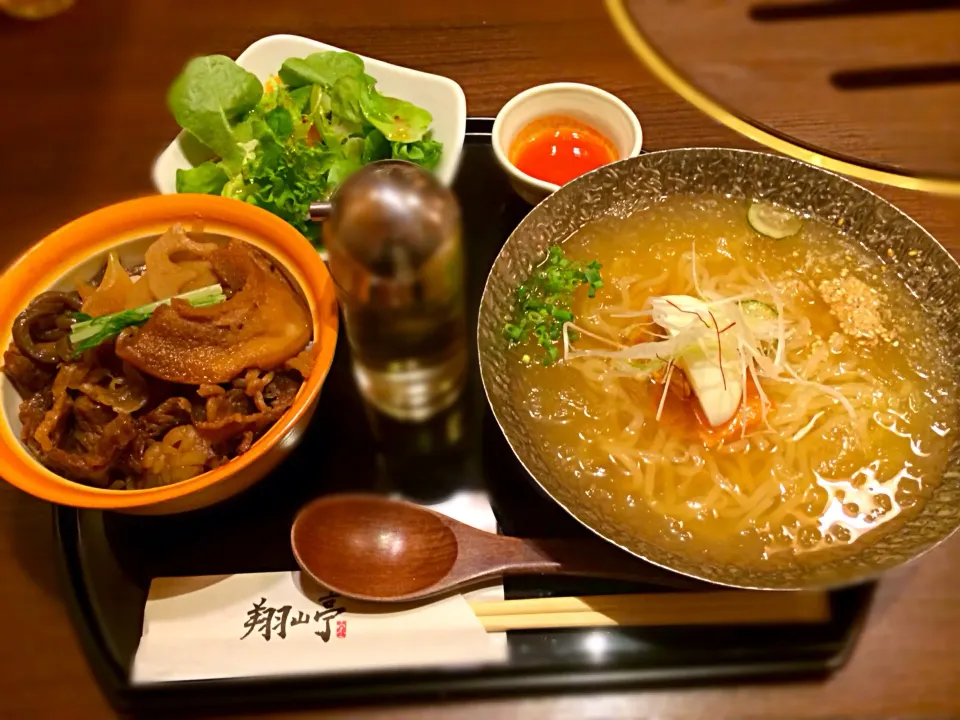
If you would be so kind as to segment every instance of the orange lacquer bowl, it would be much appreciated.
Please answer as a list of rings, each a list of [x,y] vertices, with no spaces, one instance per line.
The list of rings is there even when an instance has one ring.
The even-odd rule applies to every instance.
[[[251,243],[270,255],[296,284],[309,305],[313,323],[313,340],[320,348],[313,372],[301,387],[294,404],[246,453],[211,471],[176,484],[143,490],[110,490],[96,488],[62,478],[39,463],[19,439],[21,427],[18,416],[19,396],[5,376],[0,377],[0,397],[3,409],[0,425],[0,476],[13,485],[41,499],[64,505],[147,514],[169,514],[205,507],[237,494],[268,474],[297,444],[313,414],[322,385],[332,362],[338,333],[338,317],[333,284],[325,265],[309,242],[287,223],[265,211],[245,203],[216,196],[186,194],[145,197],[113,205],[81,217],[48,235],[15,261],[0,278],[0,344],[5,351],[10,342],[14,320],[36,295],[50,289],[73,290],[78,279],[90,279],[104,264],[109,250],[117,250],[123,263],[139,262],[150,242],[178,221],[188,229],[199,220],[206,232],[232,237]]]

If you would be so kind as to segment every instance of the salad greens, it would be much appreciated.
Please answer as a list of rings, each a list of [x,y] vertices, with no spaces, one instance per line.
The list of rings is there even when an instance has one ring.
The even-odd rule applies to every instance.
[[[358,56],[348,52],[319,52],[304,58],[290,58],[284,62],[279,72],[280,79],[291,89],[312,85],[331,87],[342,77],[358,77],[364,73],[364,63]]]
[[[178,171],[177,180],[177,191],[185,193],[214,194],[219,195],[229,180],[229,176],[219,164],[208,161],[188,171]]]
[[[564,323],[573,322],[576,316],[570,309],[574,291],[582,285],[587,285],[589,297],[594,297],[597,289],[604,286],[600,274],[601,264],[596,261],[585,264],[566,258],[560,246],[552,246],[544,263],[534,269],[528,281],[518,286],[514,318],[505,324],[503,330],[505,337],[512,343],[523,342],[532,335],[546,352],[541,363],[548,366],[558,358],[559,350],[556,344],[562,337]]]
[[[221,159],[224,168],[232,174],[239,171],[245,154],[244,143],[252,139],[252,129],[246,118],[257,105],[262,95],[262,88],[258,79],[238,66],[229,58],[217,55],[193,59],[174,82],[169,92],[169,104],[176,120]]]
[[[167,299],[111,314],[93,317],[79,312],[74,314],[69,339],[75,353],[80,353],[93,348],[108,339],[117,335],[127,327],[144,324],[161,304],[169,304],[173,298]],[[227,300],[220,284],[216,284],[174,296],[187,301],[192,307],[203,307],[216,304]]]
[[[430,170],[438,165],[443,145],[431,137],[431,113],[405,100],[385,96],[376,89],[376,80],[365,73],[363,60],[352,53],[329,51],[286,60],[264,88],[257,77],[223,55],[200,57],[190,61],[168,91],[168,104],[178,124],[208,148],[212,159],[190,169],[177,171],[176,192],[216,194],[243,200],[280,216],[316,243],[319,229],[307,219],[310,202],[327,199],[346,177],[367,163],[392,158],[410,161]]]

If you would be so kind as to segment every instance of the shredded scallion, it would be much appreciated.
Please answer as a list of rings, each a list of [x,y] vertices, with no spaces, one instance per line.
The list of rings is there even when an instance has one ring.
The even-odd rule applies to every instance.
[[[104,341],[118,335],[124,328],[144,324],[159,306],[169,304],[174,298],[168,298],[156,302],[111,314],[94,317],[79,313],[74,316],[75,322],[71,327],[70,342],[76,354],[96,347]],[[222,302],[227,299],[220,284],[216,284],[174,296],[175,298],[184,300],[194,307],[204,307]]]
[[[575,321],[575,315],[570,309],[574,293],[582,284],[587,286],[588,297],[594,297],[597,289],[604,286],[600,274],[601,264],[596,261],[585,264],[566,258],[560,246],[552,246],[544,263],[535,268],[527,282],[518,287],[514,318],[503,326],[504,336],[513,343],[525,342],[532,334],[545,352],[541,362],[545,365],[551,365],[559,356],[558,342],[563,337],[563,324]]]

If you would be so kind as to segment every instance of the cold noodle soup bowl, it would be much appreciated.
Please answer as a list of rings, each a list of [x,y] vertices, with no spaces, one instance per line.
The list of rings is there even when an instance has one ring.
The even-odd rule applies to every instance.
[[[629,476],[611,460],[601,472],[577,474],[586,462],[605,463],[602,453],[590,460],[586,446],[575,447],[575,429],[567,432],[568,445],[558,446],[533,419],[532,397],[540,397],[536,411],[543,415],[544,397],[567,394],[569,386],[559,385],[537,395],[530,387],[530,373],[538,371],[536,343],[518,352],[505,333],[504,322],[516,316],[517,289],[548,256],[548,248],[557,244],[577,255],[577,232],[596,223],[634,223],[622,243],[681,243],[672,257],[690,259],[691,239],[639,234],[645,216],[661,218],[683,211],[684,197],[711,197],[716,207],[747,207],[748,203],[772,203],[823,229],[827,250],[870,259],[890,283],[899,286],[930,326],[944,363],[944,392],[951,396],[960,372],[960,330],[956,309],[960,295],[960,268],[952,256],[916,222],[872,192],[840,176],[791,159],[761,152],[710,148],[692,148],[649,153],[605,166],[568,184],[538,205],[519,225],[502,248],[487,278],[479,314],[478,345],[483,384],[490,406],[514,453],[543,492],[589,530],[628,552],[664,568],[713,583],[749,589],[795,590],[831,587],[864,581],[916,558],[954,533],[960,523],[960,458],[955,401],[939,409],[951,417],[949,430],[942,433],[942,461],[913,500],[900,507],[892,490],[881,503],[899,510],[881,529],[849,542],[850,534],[814,535],[813,545],[826,543],[814,556],[740,562],[734,555],[684,549],[681,542],[667,542],[630,520],[631,511],[596,500],[611,488],[606,479],[613,471]],[[640,434],[635,448],[637,480],[626,497],[630,507],[643,505],[644,456],[651,438]],[[595,296],[614,303],[621,286],[616,286],[615,264],[603,263],[604,288]],[[763,242],[790,243],[798,240],[761,239],[745,221],[735,230],[745,247],[756,248]],[[593,344],[614,356],[630,343],[616,339]],[[774,335],[784,310],[770,301],[768,327]],[[574,373],[560,342],[559,363],[544,370]],[[861,481],[855,476],[845,495],[848,506]],[[568,415],[559,424],[582,421],[583,409]],[[840,407],[829,398],[817,402],[829,413]],[[655,375],[650,382],[664,382],[662,396],[668,395],[670,362],[667,379]],[[665,268],[640,265],[638,272],[658,273]],[[723,254],[726,241],[719,230],[715,244]],[[776,500],[758,498],[761,507],[777,507]],[[588,247],[590,259],[600,246],[595,238]],[[572,308],[580,314],[586,300],[574,300]],[[658,409],[655,401],[649,405],[647,419]],[[737,437],[730,436],[726,447],[736,447]],[[682,540],[683,524],[672,528]],[[709,241],[699,245],[706,258]],[[697,260],[698,246],[694,240],[693,261]],[[803,257],[800,249],[785,257]],[[595,446],[605,437],[594,434]],[[846,271],[835,282],[846,282]],[[680,210],[656,210],[660,205]]]

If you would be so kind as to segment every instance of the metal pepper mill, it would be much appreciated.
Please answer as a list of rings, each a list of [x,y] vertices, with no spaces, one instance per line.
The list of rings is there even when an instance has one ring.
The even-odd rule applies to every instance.
[[[400,420],[423,421],[450,406],[460,394],[466,374],[466,340],[464,310],[464,277],[460,209],[452,193],[441,185],[432,174],[406,161],[389,160],[371,163],[347,178],[329,203],[315,203],[311,208],[311,218],[324,218],[323,238],[328,254],[328,263],[343,313],[352,355],[354,376],[365,399],[382,412]]]

